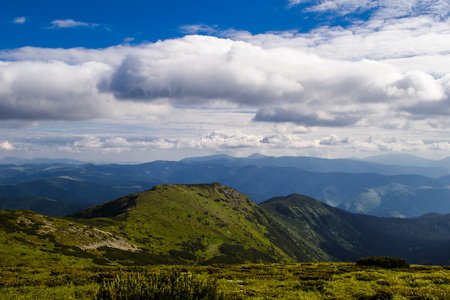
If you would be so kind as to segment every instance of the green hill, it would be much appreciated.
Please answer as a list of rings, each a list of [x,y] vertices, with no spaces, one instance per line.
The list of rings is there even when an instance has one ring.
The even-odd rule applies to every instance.
[[[260,205],[297,240],[314,248],[320,249],[321,257],[325,260],[354,261],[360,257],[373,256],[382,256],[403,257],[411,262],[421,264],[449,264],[448,247],[450,243],[450,214],[431,216],[427,218],[414,218],[410,219],[392,218],[382,218],[371,216],[351,213],[335,208],[309,197],[297,194],[293,194],[286,197],[273,198]]]
[[[36,266],[59,265],[81,265],[104,264],[109,263],[99,249],[103,248],[118,249],[132,253],[138,251],[137,247],[127,242],[124,238],[77,220],[73,221],[69,219],[42,215],[34,212],[21,210],[5,210],[0,212],[0,266]]]
[[[29,211],[11,210],[0,211],[0,266],[37,265],[115,265],[250,263],[323,261],[352,261],[365,256],[397,256],[406,258],[411,263],[450,264],[447,248],[450,243],[450,214],[408,219],[380,218],[349,213],[327,205],[312,198],[296,194],[285,197],[274,198],[259,205],[235,190],[217,183],[209,184],[156,186],[151,190],[127,196],[77,212],[67,217],[51,217]]]
[[[41,264],[65,264],[69,263],[88,265],[93,264],[128,265],[165,264],[179,264],[192,263],[201,264],[224,263],[313,261],[315,257],[308,256],[302,247],[286,232],[278,229],[277,225],[267,213],[246,196],[230,188],[216,183],[196,185],[172,185],[158,186],[148,191],[128,196],[80,211],[65,218],[51,217],[28,211],[0,211],[1,224],[0,229],[2,244],[0,257],[6,258],[1,265],[14,265],[18,263]]]
[[[278,230],[266,212],[244,195],[230,188],[216,183],[196,185],[172,185],[158,186],[149,191],[132,195],[75,213],[70,217],[97,220],[108,218],[110,225],[102,227],[112,232],[118,232],[140,247],[147,249],[151,252],[166,255],[190,262],[203,263],[233,263],[256,262],[307,261],[312,259],[303,252],[296,250],[297,246],[294,241]]]

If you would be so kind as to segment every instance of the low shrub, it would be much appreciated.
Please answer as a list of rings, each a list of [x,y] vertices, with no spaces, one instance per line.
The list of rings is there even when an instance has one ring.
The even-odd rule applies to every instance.
[[[114,280],[103,283],[96,295],[96,299],[106,299],[110,300],[129,299],[137,300],[144,299],[176,299],[183,300],[206,299],[223,299],[223,295],[218,292],[216,280],[212,280],[195,274],[183,273],[177,270],[151,273],[149,272],[120,273]]]
[[[357,266],[358,265],[367,266],[377,266],[383,268],[389,269],[394,268],[409,268],[410,266],[406,261],[406,260],[400,258],[384,257],[378,257],[373,257],[361,258],[356,261]]]

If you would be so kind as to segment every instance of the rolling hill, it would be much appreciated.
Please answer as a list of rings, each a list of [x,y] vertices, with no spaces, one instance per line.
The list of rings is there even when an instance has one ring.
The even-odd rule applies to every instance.
[[[359,257],[374,256],[383,256],[402,257],[414,263],[427,264],[449,264],[447,251],[450,239],[450,214],[408,219],[396,218],[382,218],[358,214],[353,214],[328,205],[306,196],[295,194],[285,197],[279,197],[271,199],[261,204],[262,208],[269,212],[271,216],[298,240],[302,240],[329,255],[331,260],[352,261]]]
[[[161,252],[183,259],[200,263],[233,263],[256,262],[307,261],[314,259],[309,257],[302,251],[297,251],[298,246],[274,226],[273,221],[263,210],[246,196],[232,189],[214,182],[214,184],[186,185],[170,185],[158,186],[149,191],[129,196],[77,212],[69,217],[85,219],[109,218],[120,223],[121,231],[136,244],[147,248],[152,251]],[[117,230],[117,224],[104,229],[111,231]]]
[[[271,199],[259,205],[235,190],[217,183],[186,185],[162,185],[141,193],[133,194],[77,212],[67,217],[51,217],[29,211],[0,211],[0,248],[1,266],[13,266],[24,264],[43,265],[47,264],[108,265],[187,264],[241,263],[319,261],[352,261],[364,256],[381,255],[406,257],[411,263],[430,264],[449,264],[448,249],[450,242],[450,214],[407,219],[383,218],[352,214],[333,207],[309,197],[296,194]]]
[[[3,265],[32,264],[64,264],[69,263],[90,265],[91,264],[127,265],[199,263],[203,264],[222,263],[314,261],[284,231],[279,231],[265,211],[243,194],[219,184],[203,184],[201,185],[174,185],[158,186],[148,191],[128,196],[80,211],[65,218],[51,217],[28,211],[0,211],[0,238],[1,242],[0,251]]]

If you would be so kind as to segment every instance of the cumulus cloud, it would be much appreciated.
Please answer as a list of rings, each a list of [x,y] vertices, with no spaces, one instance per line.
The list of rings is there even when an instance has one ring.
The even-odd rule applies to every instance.
[[[361,117],[353,113],[332,113],[324,111],[325,110],[315,112],[310,114],[305,114],[301,111],[296,111],[295,107],[289,109],[280,107],[276,107],[274,108],[267,108],[259,109],[254,118],[255,121],[266,122],[291,122],[298,125],[328,127],[342,127],[355,124],[359,121]]]
[[[63,146],[59,146],[57,150],[62,151],[76,153],[96,152],[105,153],[119,153],[135,151],[146,151],[158,149],[170,149],[177,146],[177,142],[170,141],[162,138],[157,138],[149,140],[141,139],[133,139],[131,140],[121,136],[111,137],[87,136],[83,136],[76,141],[69,143]]]
[[[0,51],[0,115],[2,138],[0,149],[11,151],[58,151],[78,154],[99,152],[99,156],[153,151],[189,153],[190,149],[246,155],[256,152],[284,155],[316,155],[326,157],[339,151],[349,153],[396,151],[448,151],[450,143],[445,139],[450,111],[450,74],[448,70],[450,47],[449,1],[415,1],[291,0],[288,4],[325,20],[329,17],[344,17],[347,27],[323,26],[307,32],[291,30],[253,35],[249,31],[222,30],[216,26],[197,24],[182,26],[178,29],[189,36],[181,38],[130,46],[131,38],[125,39],[124,44],[102,49],[50,49],[30,47]],[[96,27],[95,24],[66,19],[52,21],[52,28]],[[79,133],[91,135],[79,135],[73,132],[74,120]],[[33,128],[32,133],[24,134],[23,127]],[[15,24],[26,22],[26,18],[16,18]]]
[[[99,94],[97,90],[97,84],[101,78],[109,75],[110,67],[104,64],[93,62],[76,65],[69,65],[62,62],[35,62],[25,61],[23,62],[0,62],[0,120],[81,120],[106,115],[110,115],[113,109],[108,103],[108,96]]]
[[[187,105],[203,104],[215,100],[224,100],[243,105],[260,105],[281,98],[285,99],[294,97],[302,88],[301,84],[297,82],[288,74],[283,74],[279,68],[286,68],[286,65],[277,66],[277,54],[267,52],[262,49],[251,44],[212,37],[196,36],[188,36],[182,39],[168,41],[150,45],[137,51],[126,58],[111,79],[110,90],[119,98],[146,101],[157,99],[166,98],[176,104]]]
[[[133,47],[125,45],[103,49],[42,49],[29,47],[1,52],[0,58],[12,60],[2,65],[0,71],[5,80],[0,91],[4,110],[3,119],[69,119],[69,110],[72,119],[87,119],[107,115],[112,111],[105,106],[105,99],[115,99],[144,103],[168,103],[176,107],[213,106],[221,102],[255,110],[254,121],[280,123],[289,122],[302,126],[338,127],[373,124],[381,116],[395,119],[380,125],[385,128],[411,128],[407,121],[447,115],[449,92],[445,63],[449,49],[449,24],[437,21],[430,15],[447,6],[447,2],[431,1],[426,4],[413,1],[407,5],[401,1],[377,2],[377,14],[383,11],[389,16],[388,10],[400,6],[407,9],[420,7],[427,15],[410,18],[387,20],[372,19],[364,23],[344,28],[319,28],[308,33],[285,32],[256,35],[235,31],[221,32],[232,39],[203,36],[192,36]],[[299,1],[290,1],[291,5],[309,5],[308,10],[327,10],[355,11],[372,8],[374,1]],[[44,80],[46,72],[55,74],[56,68],[78,70],[95,65],[103,67],[104,72],[92,72],[86,81],[68,71],[66,82]],[[214,26],[187,25],[180,28],[187,33],[206,33],[219,32]],[[65,27],[90,25],[72,20],[55,20],[54,26]],[[21,64],[33,69],[40,69],[44,76],[40,78],[37,71],[18,76],[12,69],[20,69]],[[37,76],[39,84],[26,86],[25,81],[33,81],[32,76]],[[81,104],[88,105],[89,109],[81,112]],[[69,87],[78,87],[83,93]]]
[[[104,49],[88,49],[79,47],[70,49],[54,48],[24,47],[16,49],[4,50],[0,50],[0,60],[5,61],[15,62],[18,61],[41,62],[59,62],[71,65],[76,65],[91,62],[97,62],[109,65],[115,68],[122,63],[123,59],[135,49],[127,45],[120,45],[118,46],[111,47]]]
[[[0,144],[0,149],[3,150],[13,150],[17,149],[10,143],[11,142],[5,141],[1,143]]]
[[[218,131],[210,133],[197,140],[185,141],[179,141],[177,147],[182,149],[189,148],[214,149],[220,152],[227,152],[232,151],[246,155],[252,154],[255,148],[262,152],[266,152],[277,153],[277,151],[285,155],[287,151],[292,151],[293,155],[312,153],[325,157],[337,149],[344,153],[373,152],[410,152],[448,149],[449,142],[438,142],[426,143],[421,139],[401,139],[384,135],[372,135],[366,138],[349,136],[342,138],[336,134],[332,134],[324,137],[305,137],[294,134],[285,134],[261,135],[247,134],[237,130],[235,131]]]
[[[297,49],[281,48],[272,48],[266,49],[247,43],[212,37],[188,36],[182,39],[167,41],[141,48],[126,58],[113,74],[105,91],[112,92],[119,99],[149,102],[164,99],[175,105],[187,106],[196,105],[202,106],[217,100],[230,102],[242,107],[252,107],[259,108],[254,120],[276,122],[292,122],[300,125],[313,126],[345,126],[354,124],[366,116],[374,113],[401,112],[413,113],[413,107],[426,105],[430,102],[443,103],[448,97],[448,92],[443,81],[421,71],[401,72],[391,65],[371,60],[366,60],[355,62],[326,59]]]
[[[302,126],[343,127],[373,120],[378,116],[393,117],[400,114],[405,118],[415,119],[425,107],[430,114],[446,106],[450,93],[448,76],[437,78],[421,70],[404,71],[391,64],[374,60],[353,61],[325,58],[310,51],[308,47],[286,47],[281,43],[280,47],[266,47],[247,42],[208,36],[193,35],[182,38],[133,47],[124,45],[101,50],[77,49],[62,50],[25,48],[0,53],[0,57],[9,57],[12,61],[0,63],[0,93],[1,119],[59,119],[78,120],[107,116],[118,111],[117,101],[141,103],[168,103],[176,107],[209,107],[224,103],[257,111],[254,120],[264,122],[290,122]],[[41,55],[43,61],[27,59],[34,55]],[[52,53],[59,61],[48,60]],[[288,45],[291,39],[282,38]]]
[[[199,140],[192,140],[184,146],[215,149],[220,148],[253,148],[259,146],[263,137],[258,135],[253,135],[245,134],[239,131],[233,132],[214,132],[210,133],[203,137]]]

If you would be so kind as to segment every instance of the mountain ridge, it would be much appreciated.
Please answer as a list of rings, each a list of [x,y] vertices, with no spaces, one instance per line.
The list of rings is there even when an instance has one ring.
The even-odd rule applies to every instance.
[[[39,200],[46,206],[46,198],[61,201],[85,202],[87,207],[133,193],[144,191],[161,184],[194,184],[204,182],[220,182],[245,194],[258,204],[272,197],[294,193],[307,195],[334,206],[353,212],[379,216],[414,217],[433,212],[450,213],[450,175],[434,178],[413,174],[384,175],[373,172],[361,173],[331,172],[331,169],[346,165],[342,161],[307,159],[307,165],[330,172],[318,172],[295,165],[295,161],[300,162],[307,158],[300,157],[287,157],[281,158],[253,156],[248,159],[235,158],[222,155],[218,157],[233,161],[238,160],[242,162],[242,166],[238,166],[234,163],[218,163],[206,158],[200,158],[201,162],[189,161],[180,162],[168,161],[158,161],[135,165],[123,165],[115,164],[101,165],[87,164],[74,166],[66,165],[44,165],[0,166],[0,195],[11,197],[28,197],[34,201],[23,201],[21,207],[5,206],[12,201],[5,202],[3,208],[23,208],[34,209],[39,208]],[[332,161],[336,166],[325,170]],[[52,214],[62,216],[61,209]],[[392,166],[383,166],[388,169]]]
[[[242,193],[218,183],[200,184],[161,185],[144,192],[130,195],[80,211],[63,218],[46,216],[28,211],[0,211],[0,257],[9,258],[1,263],[12,266],[22,262],[51,264],[114,265],[246,263],[324,261],[354,261],[360,257],[379,255],[406,257],[411,263],[450,264],[445,250],[450,243],[450,214],[408,219],[383,218],[349,213],[307,196],[296,194],[271,199],[258,205]]]

